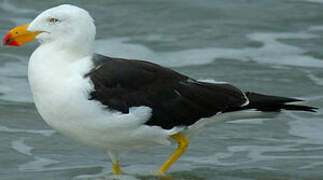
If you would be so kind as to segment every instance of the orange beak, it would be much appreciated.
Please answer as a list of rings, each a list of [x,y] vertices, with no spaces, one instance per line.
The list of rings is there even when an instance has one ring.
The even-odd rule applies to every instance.
[[[20,46],[29,42],[33,41],[38,34],[42,32],[41,31],[37,31],[33,32],[27,31],[28,26],[29,27],[29,24],[28,24],[14,28],[8,32],[5,36],[3,40],[3,45],[12,46]]]

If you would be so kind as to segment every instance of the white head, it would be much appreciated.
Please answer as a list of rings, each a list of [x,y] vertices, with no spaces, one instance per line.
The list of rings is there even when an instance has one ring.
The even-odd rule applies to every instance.
[[[94,23],[94,21],[87,11],[78,7],[67,4],[63,4],[46,10],[37,16],[29,25],[25,25],[14,29],[9,32],[3,41],[4,45],[14,45],[19,46],[35,39],[35,38],[42,44],[55,43],[55,47],[67,49],[79,49],[92,51],[96,30]]]

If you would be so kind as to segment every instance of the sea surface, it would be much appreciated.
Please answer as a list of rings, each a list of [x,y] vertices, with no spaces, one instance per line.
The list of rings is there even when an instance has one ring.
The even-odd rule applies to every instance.
[[[0,37],[3,37],[8,30],[16,26],[31,22],[34,17],[45,9],[68,2],[88,10],[95,20],[97,29],[96,52],[112,56],[143,59],[169,67],[197,79],[206,80],[227,81],[244,90],[276,95],[300,98],[305,100],[304,104],[321,108],[323,104],[323,0],[135,0],[98,0],[94,1],[78,0],[70,1],[0,0]],[[110,175],[111,163],[106,153],[79,144],[61,135],[51,128],[42,120],[34,106],[27,78],[27,68],[29,56],[39,44],[35,42],[18,48],[0,47],[0,180],[48,180],[110,179],[133,180],[152,180],[157,178],[149,175],[151,171],[159,166],[175,148],[175,146],[160,146],[138,151],[127,152],[121,156],[121,164],[127,175],[117,177]],[[222,124],[204,129],[203,133],[192,138],[190,148],[174,165],[169,172],[170,179],[179,180],[293,180],[297,179],[316,180],[323,179],[323,110],[319,109],[317,113],[297,112],[283,112],[270,119],[241,120]]]

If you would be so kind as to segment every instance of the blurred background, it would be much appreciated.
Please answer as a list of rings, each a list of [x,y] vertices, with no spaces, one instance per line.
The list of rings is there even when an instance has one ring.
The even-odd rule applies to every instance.
[[[80,0],[68,1],[0,0],[0,36],[3,37],[7,31],[16,26],[31,22],[34,17],[44,10],[63,3],[71,3],[88,10],[95,20],[97,29],[96,51],[105,55],[148,60],[171,68],[197,79],[210,79],[218,81],[227,81],[245,90],[304,99],[307,105],[323,107],[323,0],[228,0],[224,1],[206,0],[135,0],[102,0],[90,1]],[[170,169],[170,175],[177,179],[201,180],[218,179],[238,180],[261,179],[323,179],[323,112],[321,108],[317,113],[285,112],[272,119],[245,120],[222,124],[205,130],[202,134],[193,138],[190,148],[180,160]],[[54,131],[39,117],[32,100],[27,78],[28,58],[39,43],[35,42],[18,48],[12,47],[0,47],[0,180],[23,179],[109,179],[111,164],[107,155],[103,152],[80,145]],[[160,146],[140,151],[125,153],[121,158],[121,164],[130,175],[122,178],[127,179],[156,179],[134,174],[147,174],[162,163],[175,147]]]

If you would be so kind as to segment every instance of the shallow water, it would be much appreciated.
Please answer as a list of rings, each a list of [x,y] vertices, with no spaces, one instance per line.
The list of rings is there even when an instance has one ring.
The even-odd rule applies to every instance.
[[[296,97],[306,100],[305,104],[319,107],[323,106],[323,50],[323,1],[319,0],[230,0],[221,2],[209,0],[197,1],[190,0],[130,1],[108,1],[104,0],[91,2],[78,0],[70,2],[89,10],[96,21],[97,31],[96,51],[108,55],[122,57],[144,59],[169,67],[198,79],[210,79],[218,81],[228,81],[245,90],[285,96]],[[127,175],[116,177],[110,176],[111,165],[106,153],[80,145],[52,130],[39,116],[33,104],[27,80],[27,70],[28,58],[38,43],[33,43],[20,48],[0,47],[0,179],[115,179],[157,179],[149,175],[151,171],[159,166],[175,147],[160,146],[144,150],[125,153],[121,158],[121,163]],[[323,179],[323,113],[320,109],[317,113],[283,112],[271,119],[244,120],[223,124],[206,129],[202,134],[191,139],[191,146],[185,154],[168,172],[173,179],[183,180],[226,179],[230,180],[269,179]],[[1,0],[0,5],[0,30],[1,38],[12,27],[30,22],[38,13],[45,9],[67,1],[37,1]]]

